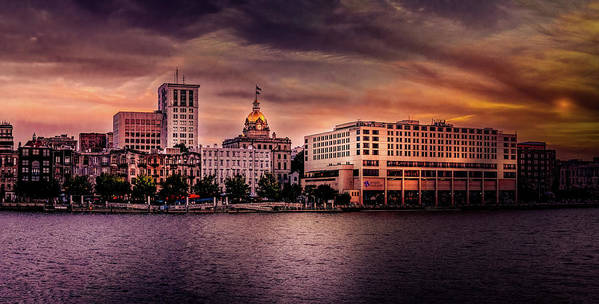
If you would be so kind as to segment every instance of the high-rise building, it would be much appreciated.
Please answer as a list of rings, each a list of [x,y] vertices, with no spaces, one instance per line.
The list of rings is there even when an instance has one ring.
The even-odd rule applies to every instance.
[[[224,148],[239,148],[246,149],[250,147],[254,149],[271,151],[272,163],[272,172],[281,185],[291,182],[289,176],[291,172],[291,141],[288,137],[282,138],[278,138],[274,132],[270,136],[270,128],[264,115],[260,110],[260,103],[256,98],[253,103],[253,109],[246,118],[242,134],[234,138],[224,140],[222,144]]]
[[[10,153],[14,150],[14,146],[13,127],[10,123],[6,122],[0,122],[0,153]]]
[[[113,116],[113,144],[115,149],[129,149],[147,152],[163,148],[164,144],[161,138],[163,119],[162,113],[158,112],[119,112]]]
[[[79,133],[79,151],[84,152],[99,152],[104,150],[108,148],[107,137],[107,133]]]
[[[158,110],[163,114],[162,135],[161,139],[164,147],[172,147],[178,144],[184,144],[188,147],[197,147],[198,143],[198,115],[199,111],[198,98],[199,89],[200,85],[193,84],[165,83],[158,88]]]
[[[475,128],[457,127],[441,121],[428,125],[410,120],[394,122],[357,121],[337,125],[332,131],[305,136],[304,154],[305,178],[302,182],[307,186],[326,184],[341,192],[349,193],[353,201],[365,205],[380,205],[436,207],[493,204],[509,204],[517,201],[517,182],[516,135],[489,128]]]
[[[556,152],[547,148],[545,142],[524,142],[517,145],[518,151],[518,178],[519,196],[520,200],[533,201],[531,200],[540,201],[546,193],[553,192],[556,185]]]

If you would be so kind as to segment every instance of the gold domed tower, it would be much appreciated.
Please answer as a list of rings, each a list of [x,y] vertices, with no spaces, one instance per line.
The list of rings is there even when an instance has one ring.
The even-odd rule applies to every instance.
[[[246,119],[243,131],[243,134],[248,137],[269,137],[270,130],[266,119],[264,115],[260,110],[260,105],[257,97],[253,103],[253,107],[252,112],[250,112]]]
[[[257,98],[260,94],[262,89],[256,85],[256,96],[253,105],[252,111],[246,116],[243,133],[233,138],[225,139],[222,144],[223,148],[257,149],[258,150],[269,151],[271,156],[270,163],[265,166],[269,168],[271,173],[276,176],[281,186],[290,182],[291,166],[291,140],[287,137],[278,137],[274,132],[270,136],[270,129],[265,116],[260,110],[260,103]]]

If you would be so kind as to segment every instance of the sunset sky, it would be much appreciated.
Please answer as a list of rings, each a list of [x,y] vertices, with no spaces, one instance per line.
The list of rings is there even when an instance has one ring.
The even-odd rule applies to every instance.
[[[293,140],[294,146],[301,145],[304,135],[329,130],[336,124],[354,120],[396,121],[411,118],[426,122],[440,118],[459,126],[490,127],[518,133],[519,141],[544,141],[557,150],[559,158],[589,158],[599,154],[599,1],[466,0],[324,1],[157,1],[116,0],[107,1],[3,1],[0,14],[0,119],[13,123],[17,142],[27,140],[34,132],[42,136],[112,131],[112,115],[119,111],[151,111],[157,108],[157,87],[164,82],[172,82],[176,66],[187,82],[200,84],[200,143],[213,144],[240,134],[245,118],[250,111],[256,82],[263,88],[262,109],[273,131]]]

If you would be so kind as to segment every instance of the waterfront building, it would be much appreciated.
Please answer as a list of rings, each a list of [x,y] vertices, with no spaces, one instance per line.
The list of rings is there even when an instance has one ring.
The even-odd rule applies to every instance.
[[[158,109],[163,115],[163,120],[161,138],[164,147],[172,147],[178,144],[184,144],[188,147],[197,147],[198,143],[198,124],[199,104],[198,95],[200,85],[194,84],[164,83],[158,89]]]
[[[338,125],[331,131],[305,136],[304,154],[305,160],[303,185],[308,186],[329,185],[340,192],[349,192],[353,201],[363,205],[426,206],[442,207],[463,205],[506,204],[517,202],[517,160],[516,135],[489,128],[459,127],[440,121],[429,124],[421,124],[417,121],[405,120],[396,122],[354,121]]]
[[[1,122],[0,123],[0,153],[12,153],[14,149],[13,127],[10,123],[3,121]]]
[[[108,137],[106,133],[79,133],[79,152],[100,152],[108,148]]]
[[[80,152],[75,154],[73,162],[74,164],[74,174],[78,176],[86,176],[91,183],[95,184],[96,177],[100,176],[102,174],[111,174],[111,151],[103,151],[101,152]]]
[[[0,201],[8,200],[10,201],[14,200],[15,196],[15,185],[17,180],[18,160],[18,152],[14,151],[9,152],[4,152],[0,153]]]
[[[554,191],[554,187],[557,183],[556,176],[556,154],[555,150],[547,149],[546,143],[542,142],[524,142],[517,145],[518,151],[518,180],[519,196],[520,200],[535,200],[540,201],[544,195]]]
[[[0,122],[0,201],[9,200],[14,199],[14,188],[17,177],[17,167],[18,155],[14,150],[13,126],[7,122]]]
[[[592,161],[574,160],[564,161],[559,163],[559,190],[565,191],[580,190],[591,190],[595,191],[599,190],[599,157],[595,157]]]
[[[53,179],[52,162],[52,149],[43,141],[38,138],[34,135],[32,140],[28,141],[23,147],[19,147],[18,152],[18,179],[23,182],[32,182],[49,181]]]
[[[288,137],[282,138],[277,137],[275,131],[270,136],[270,128],[265,116],[260,110],[260,104],[256,97],[254,101],[252,110],[246,118],[242,134],[234,138],[224,140],[222,144],[223,148],[239,148],[246,149],[250,147],[259,150],[269,150],[272,158],[272,167],[271,171],[278,180],[281,185],[289,182],[289,176],[291,172],[291,141]]]
[[[244,148],[208,147],[200,146],[199,151],[201,155],[201,177],[204,178],[213,174],[223,193],[225,190],[225,183],[226,179],[239,175],[244,176],[246,183],[250,188],[251,195],[255,197],[258,184],[260,178],[267,173],[272,173],[273,162],[272,151],[269,149],[256,149],[251,145]]]
[[[43,145],[47,146],[51,149],[57,150],[61,149],[65,149],[76,150],[77,148],[77,141],[73,136],[69,136],[66,134],[62,134],[57,136],[51,137],[38,137],[38,139]]]
[[[52,158],[51,162],[53,178],[55,180],[61,185],[63,185],[65,181],[73,176],[74,172],[74,162],[73,162],[76,151],[69,148],[64,149],[50,149]]]
[[[160,149],[164,146],[161,139],[163,114],[159,112],[119,112],[113,116],[113,139],[114,149],[129,149],[147,152],[154,150]]]
[[[200,153],[191,151],[183,152],[176,150],[169,150],[168,153],[153,153],[146,155],[143,159],[139,169],[140,173],[152,176],[156,181],[158,183],[165,181],[167,177],[175,174],[180,175],[186,178],[189,185],[191,187],[197,183],[201,177],[200,168]]]

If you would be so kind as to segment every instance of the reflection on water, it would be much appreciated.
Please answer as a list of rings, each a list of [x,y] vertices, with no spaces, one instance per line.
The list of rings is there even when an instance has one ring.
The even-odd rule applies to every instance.
[[[599,208],[560,210],[428,213],[424,212],[384,212],[329,214],[228,214],[179,216],[171,215],[83,215],[0,212],[0,301],[55,302],[300,302],[314,303],[367,302],[539,302],[594,302],[599,296]]]

